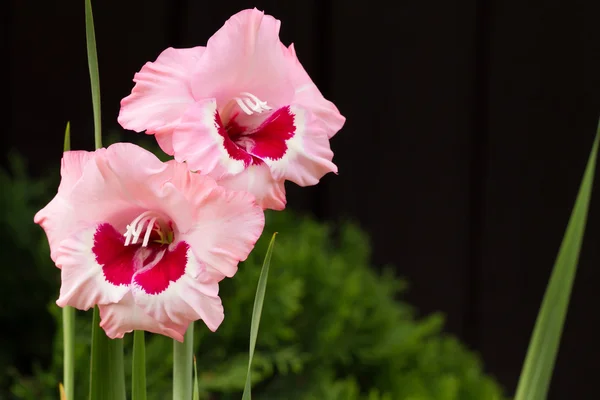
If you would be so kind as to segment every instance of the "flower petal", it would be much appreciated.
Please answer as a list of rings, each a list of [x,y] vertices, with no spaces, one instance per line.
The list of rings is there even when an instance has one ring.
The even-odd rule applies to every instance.
[[[277,111],[284,110],[279,118],[270,124],[259,129],[270,132],[263,137],[278,137],[284,139],[285,147],[285,152],[277,151],[282,149],[272,146],[269,141],[262,143],[260,133],[256,137],[256,145],[250,152],[262,159],[270,168],[275,180],[285,179],[290,180],[301,186],[308,186],[317,184],[322,176],[329,172],[337,173],[337,167],[332,161],[333,156],[327,135],[319,121],[312,113],[299,107],[293,106],[283,108]],[[293,116],[294,133],[289,133],[288,123],[281,123],[277,121],[287,120]]]
[[[255,9],[248,9],[233,15],[209,40],[203,57],[198,64],[192,83],[193,92],[196,99],[215,98],[220,108],[242,92],[250,92],[273,107],[279,107],[290,102],[294,91],[288,76],[289,72],[286,52],[279,39],[280,21]]]
[[[295,118],[291,112],[289,105],[278,109],[271,113],[253,132],[249,137],[251,141],[248,151],[262,160],[277,160],[282,158],[287,152],[287,143],[296,133]]]
[[[162,324],[145,313],[140,307],[135,304],[132,293],[127,293],[119,303],[104,305],[99,306],[101,320],[100,325],[111,339],[119,338],[123,338],[124,334],[137,330],[143,330],[168,336],[178,341],[183,342],[185,332],[188,328],[188,324],[184,325],[168,324]]]
[[[173,144],[175,159],[180,162],[187,162],[191,170],[200,171],[217,179],[221,178],[222,176],[236,174],[252,163],[252,156],[242,150],[232,142],[220,119],[214,98],[195,103],[185,113],[180,124],[173,134]]]
[[[65,230],[63,221],[69,212],[68,198],[73,188],[81,178],[85,165],[95,157],[96,153],[83,151],[69,151],[64,153],[61,162],[61,180],[57,194],[49,204],[37,213],[34,217],[34,222],[40,225],[46,233],[50,245],[51,259],[56,262],[56,252],[60,243],[70,233]]]
[[[266,164],[262,163],[256,165],[252,165],[242,172],[233,176],[229,176],[219,180],[219,184],[229,189],[239,191],[246,191],[254,195],[258,204],[264,209],[282,210],[285,209],[286,203],[284,180],[275,180],[272,175],[269,168]]]
[[[190,230],[181,233],[181,239],[188,243],[197,259],[202,263],[217,270],[228,277],[232,277],[237,270],[238,263],[245,260],[262,232],[264,225],[264,212],[256,203],[253,195],[246,192],[231,191],[222,187],[215,187],[206,196],[197,199],[195,206],[197,211],[193,226]]]
[[[172,184],[173,175],[169,168],[169,164],[161,162],[154,154],[138,146],[128,143],[119,143],[109,146],[86,170],[80,182],[69,198],[71,212],[64,224],[88,222],[94,223],[109,222],[119,231],[124,232],[126,225],[141,213],[148,210],[162,213],[176,224],[179,229],[187,229],[193,213],[192,205]]]
[[[192,72],[204,53],[205,48],[200,46],[192,48],[180,49],[168,48],[161,53],[155,62],[146,63],[134,77],[135,85],[131,94],[121,101],[121,108],[118,121],[124,128],[140,132],[146,130],[148,134],[168,135],[172,130],[187,107],[194,101],[191,91],[190,81]],[[169,145],[161,146],[168,154]]]
[[[163,254],[158,262],[135,273],[132,286],[135,303],[151,317],[164,324],[186,325],[201,318],[211,330],[215,331],[223,320],[224,316],[222,304],[218,294],[218,282],[212,280],[205,267],[195,257],[188,244],[184,242],[179,242]]]
[[[328,138],[332,137],[341,129],[345,122],[345,117],[342,116],[336,106],[331,102],[323,97],[321,93],[301,64],[296,55],[293,43],[288,50],[290,65],[290,74],[295,90],[293,104],[311,112],[315,119],[315,123],[320,123]]]
[[[62,266],[60,296],[56,303],[61,307],[69,305],[82,310],[86,310],[98,304],[118,303],[128,291],[134,271],[134,262],[135,248],[124,246],[123,236],[108,224],[102,224],[84,230],[63,241],[58,250],[57,263]]]
[[[173,134],[172,130],[167,130],[169,131],[164,131],[160,133],[155,133],[155,138],[160,148],[167,154],[173,156],[174,152],[172,141],[173,139]]]
[[[108,221],[119,231],[123,230],[128,223],[151,205],[157,204],[156,195],[150,196],[153,192],[148,190],[149,184],[157,180],[155,176],[167,168],[151,153],[133,144],[115,144],[106,149],[100,149],[85,156],[66,153],[63,159],[63,181],[58,194],[50,203],[35,216],[34,221],[40,224],[47,232],[51,250],[51,256],[60,269],[60,264],[57,260],[57,251],[62,241],[83,229]],[[73,176],[81,174],[76,184],[71,187]],[[75,161],[76,157],[82,158],[79,164]],[[122,162],[118,159],[130,160],[130,163]]]

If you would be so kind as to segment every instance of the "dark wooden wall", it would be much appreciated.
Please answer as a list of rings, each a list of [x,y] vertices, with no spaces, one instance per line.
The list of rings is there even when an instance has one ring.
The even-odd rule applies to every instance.
[[[336,103],[349,122],[332,142],[341,174],[325,178],[320,186],[301,190],[289,186],[289,207],[311,211],[322,219],[355,218],[372,236],[376,263],[392,263],[412,284],[407,298],[424,313],[440,310],[447,314],[447,328],[483,355],[487,369],[510,391],[514,390],[541,298],[577,191],[600,112],[600,36],[597,22],[600,2],[587,0],[555,0],[535,1],[499,0],[425,1],[280,0],[262,1],[123,0],[94,2],[101,77],[103,119],[106,130],[115,129],[120,99],[130,92],[133,73],[168,46],[183,47],[204,44],[232,13],[255,6],[282,20],[282,41],[295,43],[300,59],[326,96]],[[9,68],[5,76],[2,136],[4,149],[15,148],[28,155],[31,168],[37,173],[60,158],[64,122],[72,120],[73,147],[91,149],[93,140],[82,1],[9,1],[2,2],[3,64]],[[596,190],[579,270],[551,392],[551,399],[588,399],[594,393],[598,358],[600,259],[600,192]]]

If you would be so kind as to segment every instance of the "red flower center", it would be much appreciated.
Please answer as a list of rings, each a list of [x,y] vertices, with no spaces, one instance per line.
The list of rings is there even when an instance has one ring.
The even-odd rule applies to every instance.
[[[288,148],[287,141],[293,137],[296,131],[295,116],[288,105],[273,111],[263,102],[252,96],[254,103],[246,99],[236,98],[220,112],[216,111],[215,120],[219,133],[224,139],[224,146],[232,159],[244,161],[245,166],[262,163],[265,159],[272,160],[279,160],[285,155]],[[231,104],[237,104],[244,113],[249,115],[270,113],[258,126],[246,126],[242,123],[238,123],[239,116],[244,115],[239,112],[235,113],[231,112]],[[242,95],[251,95],[246,92]]]
[[[128,285],[132,283],[139,285],[147,294],[157,294],[167,289],[171,282],[177,281],[185,272],[187,258],[188,244],[182,241],[173,246],[174,232],[171,222],[165,223],[155,212],[146,212],[141,214],[127,227],[125,234],[120,234],[109,222],[99,225],[94,236],[94,244],[92,250],[98,264],[102,266],[103,272],[106,280],[114,285]]]

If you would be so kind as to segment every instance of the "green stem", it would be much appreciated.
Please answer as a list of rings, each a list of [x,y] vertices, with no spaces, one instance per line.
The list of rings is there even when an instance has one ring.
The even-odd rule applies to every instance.
[[[184,342],[182,343],[174,340],[174,351],[173,355],[174,359],[173,364],[173,400],[191,400],[192,396],[192,387],[193,350],[194,334],[194,324],[191,322],[184,337]]]
[[[144,331],[136,331],[134,332],[132,373],[132,400],[146,400],[146,377],[145,354],[145,340]]]
[[[74,400],[74,352],[75,338],[74,340],[75,332],[75,308],[67,306],[62,309],[63,323],[63,344],[64,348],[63,371],[63,382],[66,398],[68,400]]]
[[[90,400],[125,400],[126,396],[123,361],[123,339],[109,339],[103,330],[99,325],[100,321],[99,310],[97,306],[94,309],[92,327],[92,348],[90,366]]]
[[[75,321],[75,308],[68,306],[62,308],[63,328],[63,384],[66,400],[74,400],[74,371]],[[70,122],[67,122],[65,130],[63,150],[65,152],[70,151]]]

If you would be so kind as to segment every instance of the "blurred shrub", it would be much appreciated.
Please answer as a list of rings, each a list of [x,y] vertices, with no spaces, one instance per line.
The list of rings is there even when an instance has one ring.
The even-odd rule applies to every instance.
[[[221,294],[225,309],[225,319],[217,333],[212,333],[200,323],[196,324],[196,352],[203,399],[239,399],[244,384],[252,306],[263,257],[272,232],[279,232],[273,258],[254,362],[254,397],[258,399],[327,400],[491,400],[504,398],[495,382],[483,373],[479,359],[454,338],[442,333],[442,316],[436,315],[416,320],[411,308],[397,299],[405,285],[389,271],[378,275],[369,263],[370,253],[367,237],[353,224],[344,224],[333,234],[330,226],[288,211],[268,214],[266,230],[249,259],[241,265],[235,278],[222,281]],[[13,158],[16,173],[2,172],[2,250],[5,272],[0,288],[2,324],[13,323],[12,331],[3,332],[0,369],[12,364],[11,398],[27,400],[57,399],[57,386],[62,374],[62,349],[59,310],[54,304],[60,272],[51,264],[43,231],[32,223],[33,213],[53,196],[57,180],[28,180],[18,158]],[[147,381],[150,400],[163,400],[171,397],[171,340],[160,336],[147,334]],[[91,312],[79,312],[77,324],[77,398],[85,398],[87,394]],[[44,359],[51,348],[53,352],[52,362],[25,366],[18,361]],[[131,335],[126,335],[126,371],[130,370]],[[52,314],[56,324],[47,321]]]
[[[47,304],[59,283],[60,276],[48,256],[49,252],[47,241],[37,225],[33,225],[33,215],[48,199],[50,193],[55,190],[57,181],[50,178],[35,180],[27,176],[25,160],[12,152],[9,157],[11,167],[9,171],[0,168],[0,250],[3,274],[0,280],[0,323],[2,327],[0,334],[0,399],[4,398],[1,390],[7,388],[10,378],[17,370],[28,373],[48,365],[52,356],[51,338],[55,329],[55,323],[52,317],[47,311]],[[35,365],[31,365],[31,360],[36,360]]]

